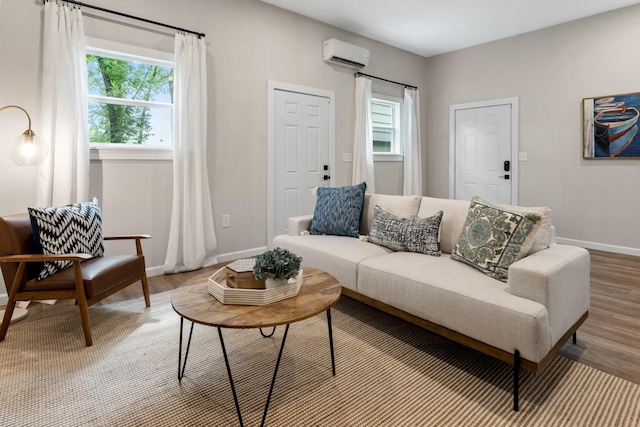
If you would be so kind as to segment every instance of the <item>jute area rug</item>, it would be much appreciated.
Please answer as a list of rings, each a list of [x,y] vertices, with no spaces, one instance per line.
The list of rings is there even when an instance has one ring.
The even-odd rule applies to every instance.
[[[640,386],[559,356],[538,376],[522,374],[520,412],[512,411],[512,367],[344,297],[332,311],[337,373],[332,376],[325,314],[291,325],[266,422],[270,426],[640,426]],[[238,421],[216,329],[196,324],[185,376],[180,383],[177,378],[179,318],[170,305],[171,291],[152,296],[152,308],[145,309],[142,299],[90,307],[94,346],[85,346],[77,312],[10,326],[5,342],[0,343],[0,426],[237,426]],[[223,330],[246,427],[259,425],[284,328],[278,328],[273,338],[262,338],[257,330]]]

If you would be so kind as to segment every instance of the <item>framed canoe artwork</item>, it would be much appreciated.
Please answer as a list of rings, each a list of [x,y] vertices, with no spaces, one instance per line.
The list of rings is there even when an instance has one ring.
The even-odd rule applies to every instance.
[[[638,119],[640,115],[640,93],[630,93],[632,94],[615,95],[583,99],[583,159],[623,159],[640,158],[640,135],[638,135]]]

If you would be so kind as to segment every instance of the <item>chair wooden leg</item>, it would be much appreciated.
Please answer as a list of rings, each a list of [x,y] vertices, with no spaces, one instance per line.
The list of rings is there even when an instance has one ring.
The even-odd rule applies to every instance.
[[[11,301],[11,298],[7,304],[2,322],[0,329],[0,341],[3,341],[5,339],[11,319],[15,306],[15,300]]]
[[[8,300],[3,319],[2,324],[0,327],[0,341],[4,340],[6,336],[13,312],[15,308],[16,300],[16,295],[22,281],[26,267],[26,263],[20,263],[10,290]]]
[[[148,284],[146,272],[143,272],[142,279],[141,277],[142,287],[143,291],[145,300],[146,307],[150,307],[150,300]]]
[[[75,279],[77,299],[76,300],[80,310],[81,321],[87,347],[92,345],[92,338],[89,315],[88,309],[88,305],[84,288],[84,283],[82,278],[82,274],[79,262],[74,262],[73,264]]]

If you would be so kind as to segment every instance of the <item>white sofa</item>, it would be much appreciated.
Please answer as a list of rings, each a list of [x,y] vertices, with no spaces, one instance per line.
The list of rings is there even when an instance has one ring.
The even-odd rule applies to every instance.
[[[373,306],[482,352],[514,365],[514,409],[518,410],[518,375],[521,368],[535,374],[545,366],[564,343],[571,337],[588,316],[590,297],[590,257],[585,249],[556,243],[549,210],[545,208],[541,228],[536,232],[534,244],[527,256],[510,265],[507,283],[488,276],[470,266],[452,259],[450,255],[463,228],[470,202],[417,196],[395,196],[366,194],[360,234],[368,235],[375,204],[398,217],[416,216],[426,218],[442,210],[443,214],[440,230],[440,247],[443,254],[439,257],[410,252],[397,252],[354,237],[307,234],[313,216],[289,218],[288,234],[275,237],[273,244],[290,250],[303,258],[303,264],[327,271],[338,279],[343,287],[343,294]]]

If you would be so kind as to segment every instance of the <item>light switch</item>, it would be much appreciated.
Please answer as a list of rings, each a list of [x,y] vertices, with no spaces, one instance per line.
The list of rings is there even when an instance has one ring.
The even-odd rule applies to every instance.
[[[528,153],[526,152],[519,152],[519,161],[527,161],[528,159]]]

